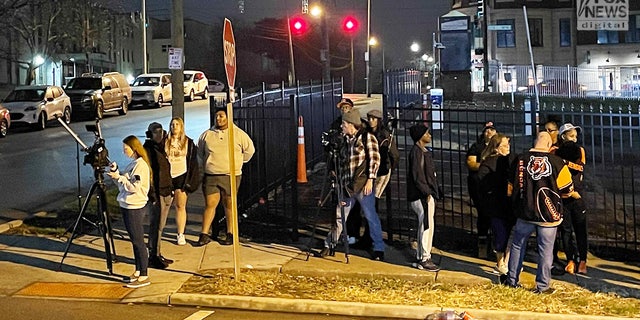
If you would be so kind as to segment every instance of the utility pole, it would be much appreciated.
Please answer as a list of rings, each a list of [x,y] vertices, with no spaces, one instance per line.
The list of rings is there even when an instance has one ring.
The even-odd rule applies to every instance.
[[[323,35],[323,40],[324,44],[323,55],[322,53],[321,58],[323,65],[323,81],[327,82],[331,81],[331,74],[330,51],[330,46],[328,24],[327,25],[328,0],[323,2],[324,11],[325,11],[322,15],[321,27]]]
[[[144,74],[148,73],[148,67],[147,46],[147,35],[146,14],[146,0],[142,0],[142,26],[143,48],[143,68],[142,73]]]
[[[370,43],[371,21],[371,0],[367,0],[367,38],[366,42],[367,48],[365,57],[366,67],[366,93],[367,97],[371,97],[370,86]]]
[[[482,17],[478,17],[482,18],[483,40],[483,79],[484,85],[483,92],[489,92],[489,72],[488,49],[488,18],[487,5],[485,1],[483,1],[482,6]]]
[[[184,55],[181,69],[174,69],[171,71],[172,77],[172,117],[180,117],[184,120]],[[184,49],[184,21],[183,0],[172,0],[172,22],[171,26],[172,38],[172,46],[175,48],[180,48]]]

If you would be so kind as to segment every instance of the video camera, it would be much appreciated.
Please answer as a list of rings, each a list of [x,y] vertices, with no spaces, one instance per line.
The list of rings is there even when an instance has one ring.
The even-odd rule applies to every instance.
[[[340,150],[345,142],[345,139],[343,135],[341,130],[331,129],[326,132],[322,132],[321,139],[322,146],[324,147],[326,152],[336,152]]]
[[[105,145],[105,141],[102,136],[99,120],[97,119],[95,124],[90,124],[85,126],[87,131],[94,133],[95,137],[94,144],[91,146],[87,146],[69,126],[64,121],[64,120],[58,117],[57,119],[61,124],[78,143],[87,154],[84,157],[83,164],[89,164],[96,170],[102,171],[104,167],[110,166],[110,161],[108,157],[108,151]]]

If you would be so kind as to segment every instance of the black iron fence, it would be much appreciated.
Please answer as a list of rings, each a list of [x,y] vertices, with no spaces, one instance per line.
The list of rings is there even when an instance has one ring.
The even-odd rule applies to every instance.
[[[298,219],[297,185],[296,180],[297,163],[298,131],[300,120],[304,123],[305,156],[307,164],[311,166],[324,159],[324,152],[321,140],[322,133],[338,115],[339,110],[335,107],[342,96],[342,82],[310,82],[305,85],[300,84],[295,87],[283,87],[275,90],[268,90],[264,87],[259,92],[248,94],[239,91],[239,99],[233,103],[234,123],[248,133],[254,143],[256,151],[252,160],[243,166],[243,177],[238,196],[238,211],[246,217],[251,215],[253,221],[279,228],[283,227],[295,232]],[[224,102],[211,103],[211,108],[224,107]],[[214,124],[215,111],[211,110],[211,123]]]
[[[407,108],[388,108],[388,111],[399,115],[399,123],[397,131],[397,140],[402,157],[399,170],[390,183],[387,214],[380,214],[388,219],[386,224],[389,233],[402,237],[414,237],[416,220],[407,203],[405,195],[406,159],[412,143],[407,131],[412,124],[424,121],[433,131],[433,147],[439,170],[439,178],[445,189],[446,197],[437,203],[437,220],[440,225],[454,228],[475,235],[476,213],[470,202],[467,184],[466,152],[479,135],[486,121],[493,121],[499,131],[511,137],[512,152],[521,152],[531,147],[538,126],[549,117],[555,117],[563,123],[570,122],[583,128],[579,140],[585,147],[588,159],[585,175],[585,198],[588,204],[589,241],[593,249],[599,250],[601,255],[615,255],[619,257],[626,252],[633,252],[636,257],[640,246],[640,213],[637,208],[640,204],[640,196],[636,196],[640,183],[640,114],[636,105],[623,108],[614,108],[599,106],[542,105],[538,113],[532,112],[528,105],[515,106],[478,104],[473,102],[462,102],[448,101],[439,109],[418,105]]]

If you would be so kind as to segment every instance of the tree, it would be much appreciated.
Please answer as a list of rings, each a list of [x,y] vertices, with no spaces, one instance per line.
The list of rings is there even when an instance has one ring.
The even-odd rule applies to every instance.
[[[21,67],[27,69],[27,76],[24,84],[31,84],[34,79],[35,71],[41,65],[43,60],[37,61],[36,57],[48,58],[55,49],[55,45],[58,35],[53,30],[54,23],[62,8],[58,0],[5,0],[0,3],[0,9],[2,13],[0,17],[0,36],[6,39],[9,45],[0,49],[0,57],[13,62],[19,63]]]

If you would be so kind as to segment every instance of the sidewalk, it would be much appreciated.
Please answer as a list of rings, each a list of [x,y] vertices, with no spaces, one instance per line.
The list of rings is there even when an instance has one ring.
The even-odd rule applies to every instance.
[[[113,276],[107,272],[102,239],[94,233],[74,239],[63,265],[60,265],[67,239],[52,236],[16,235],[0,234],[0,272],[5,275],[0,281],[0,296],[6,296],[107,301],[126,303],[149,303],[286,312],[317,313],[370,317],[414,319],[425,319],[427,315],[440,310],[438,306],[411,306],[257,297],[210,295],[177,292],[191,276],[208,270],[233,269],[233,246],[221,246],[215,241],[203,247],[194,247],[201,218],[199,214],[204,209],[204,200],[200,192],[190,195],[188,209],[190,227],[187,232],[187,246],[175,245],[175,227],[171,215],[162,245],[163,255],[176,261],[166,270],[149,269],[151,285],[137,289],[127,289],[120,280],[133,271],[133,256],[131,243],[116,234],[126,234],[120,220],[114,224],[117,261],[113,267]],[[388,244],[385,256],[386,262],[371,261],[366,251],[352,250],[349,263],[345,264],[344,253],[337,252],[334,257],[320,258],[312,256],[306,261],[307,238],[303,236],[297,243],[287,244],[251,242],[239,245],[240,269],[271,270],[289,275],[382,278],[398,278],[429,282],[468,284],[497,282],[497,276],[491,273],[493,262],[434,248],[434,260],[440,259],[441,272],[432,273],[412,268],[409,263],[411,253]],[[589,276],[565,275],[552,281],[576,284],[595,292],[615,293],[623,297],[640,298],[640,268],[633,265],[589,257]],[[498,310],[463,310],[454,305],[444,309],[469,312],[480,319],[603,319],[593,316],[502,311]],[[533,287],[534,274],[526,270],[522,275],[522,283],[527,287]],[[9,224],[1,224],[0,233],[9,229]],[[27,213],[13,212],[15,217],[26,217]],[[536,268],[533,263],[525,263],[529,267]],[[0,212],[0,216],[7,216],[7,212]]]

